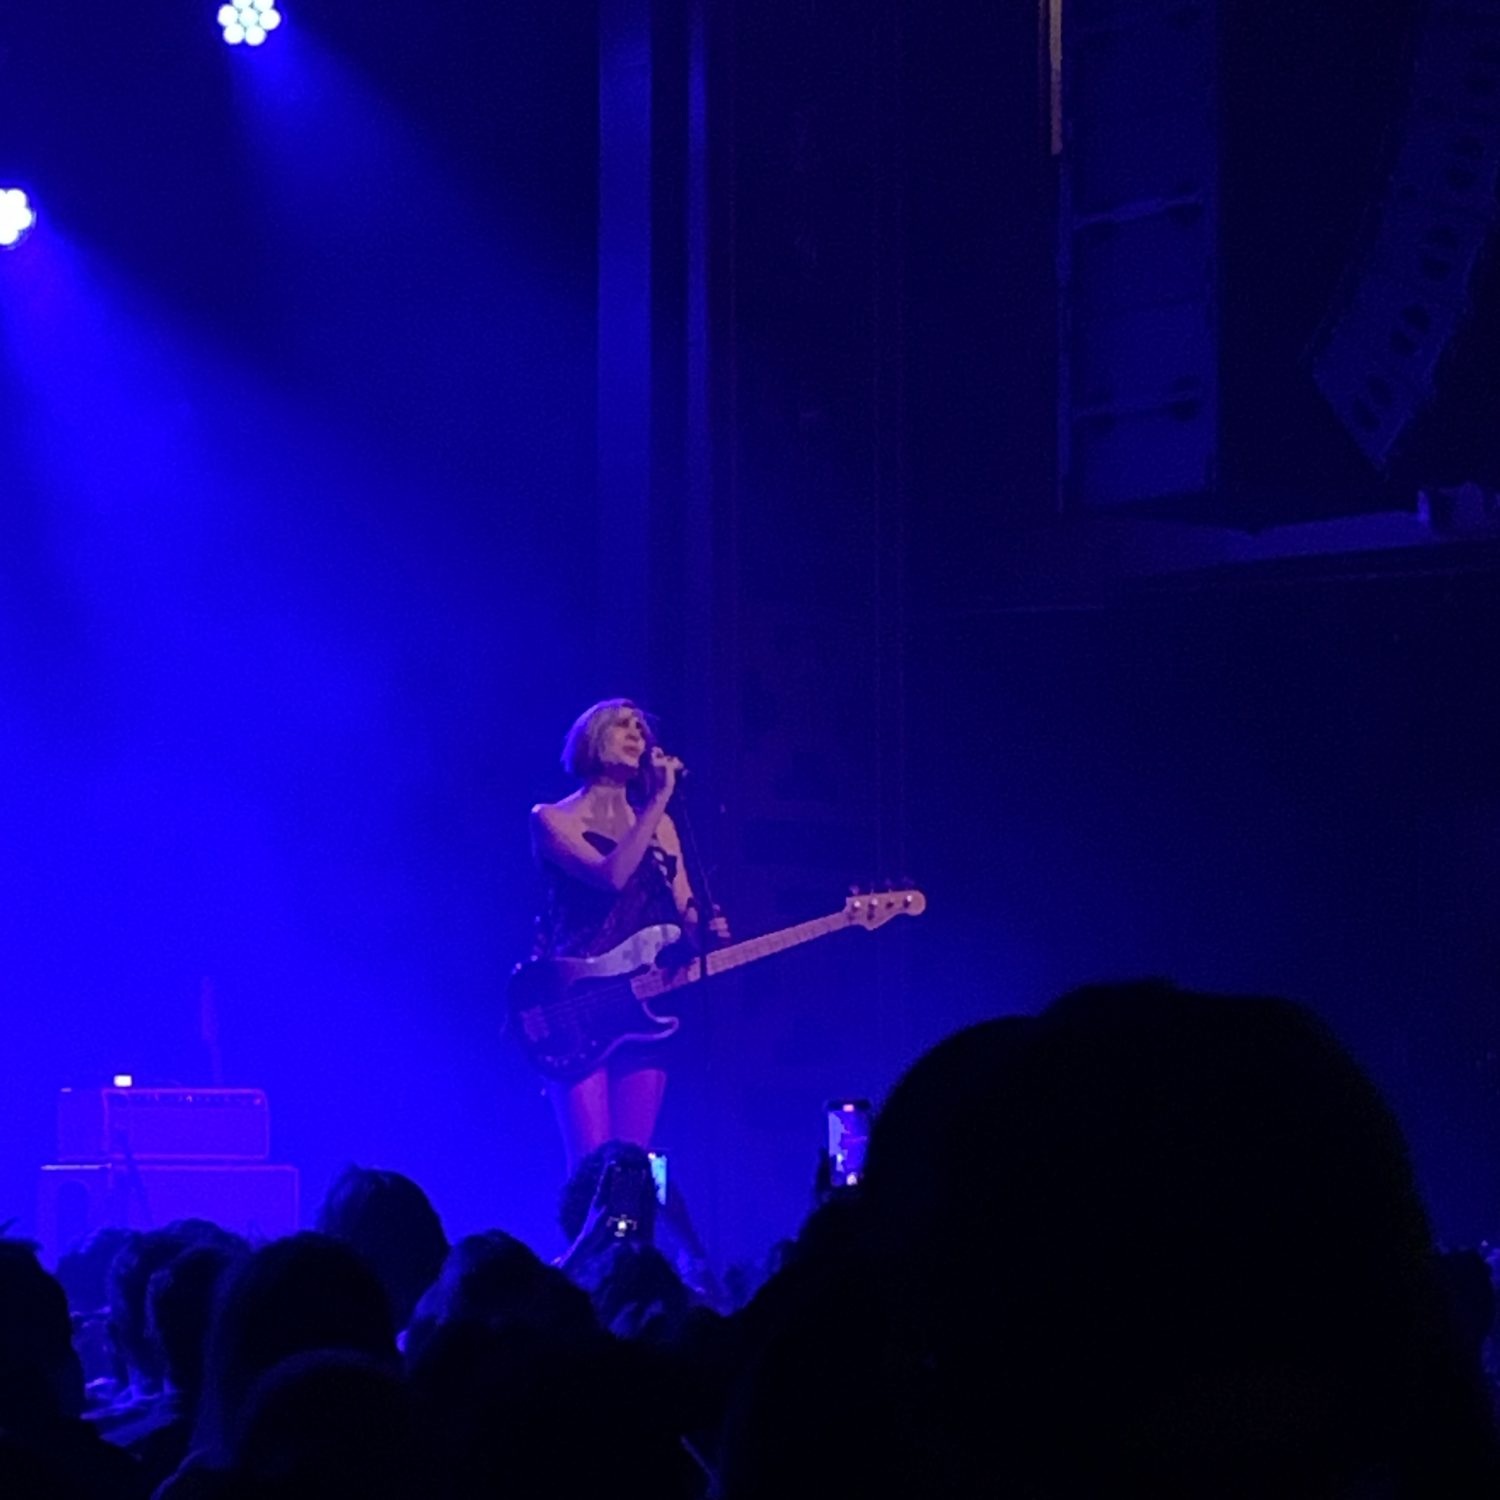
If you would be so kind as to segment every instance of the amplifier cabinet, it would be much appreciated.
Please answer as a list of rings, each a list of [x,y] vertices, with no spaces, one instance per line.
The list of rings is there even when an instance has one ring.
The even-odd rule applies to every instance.
[[[139,1229],[160,1228],[177,1219],[203,1218],[260,1242],[296,1232],[299,1219],[299,1173],[289,1165],[48,1164],[40,1169],[37,1236],[50,1263],[68,1247],[97,1228],[108,1226]]]
[[[58,1162],[163,1161],[264,1161],[270,1157],[269,1109],[265,1093],[257,1089],[163,1089],[135,1088],[62,1089],[58,1101]]]

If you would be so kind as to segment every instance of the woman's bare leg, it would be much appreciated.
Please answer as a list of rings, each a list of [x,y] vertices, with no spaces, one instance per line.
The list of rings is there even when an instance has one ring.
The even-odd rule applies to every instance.
[[[610,1079],[606,1069],[600,1068],[582,1080],[566,1085],[553,1083],[548,1087],[567,1155],[567,1172],[571,1176],[585,1155],[613,1138]]]
[[[662,1068],[634,1067],[610,1076],[608,1108],[616,1138],[649,1150],[668,1077]]]

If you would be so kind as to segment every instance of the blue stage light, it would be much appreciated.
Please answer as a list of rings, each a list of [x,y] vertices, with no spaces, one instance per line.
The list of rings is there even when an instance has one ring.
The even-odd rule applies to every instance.
[[[221,5],[217,13],[225,42],[232,45],[258,46],[282,23],[282,16],[275,6],[275,0],[233,0]]]
[[[25,192],[16,188],[0,190],[0,248],[11,248],[20,242],[35,224],[36,216]]]

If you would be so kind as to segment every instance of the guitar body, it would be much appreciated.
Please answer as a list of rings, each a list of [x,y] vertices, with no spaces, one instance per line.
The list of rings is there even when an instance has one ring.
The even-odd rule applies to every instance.
[[[629,982],[653,971],[662,952],[681,940],[682,932],[676,925],[660,924],[643,929],[607,953],[587,958],[534,959],[520,965],[512,972],[506,993],[509,1025],[533,1066],[547,1078],[564,1083],[576,1082],[596,1070],[615,1050],[627,1043],[664,1041],[680,1028],[679,1018],[658,1015],[636,993]]]
[[[586,1078],[623,1044],[660,1042],[679,1030],[679,1018],[656,1014],[649,1001],[659,994],[841,930],[875,930],[896,917],[921,915],[927,902],[919,890],[856,893],[831,914],[709,952],[700,965],[689,950],[667,951],[682,940],[681,928],[669,923],[645,928],[614,948],[596,957],[531,960],[515,968],[506,991],[509,1027],[535,1068],[549,1079],[567,1084]]]

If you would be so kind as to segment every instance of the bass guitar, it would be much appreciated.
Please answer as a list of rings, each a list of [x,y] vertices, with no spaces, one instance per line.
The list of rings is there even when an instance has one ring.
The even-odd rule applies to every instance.
[[[681,929],[670,923],[647,927],[606,953],[586,958],[532,959],[516,967],[507,985],[507,1024],[535,1068],[548,1078],[568,1083],[588,1076],[624,1043],[664,1041],[679,1029],[680,1018],[654,1012],[651,1001],[671,991],[848,928],[871,931],[900,916],[917,916],[925,910],[925,896],[916,889],[851,895],[838,912],[701,954],[683,955]]]

